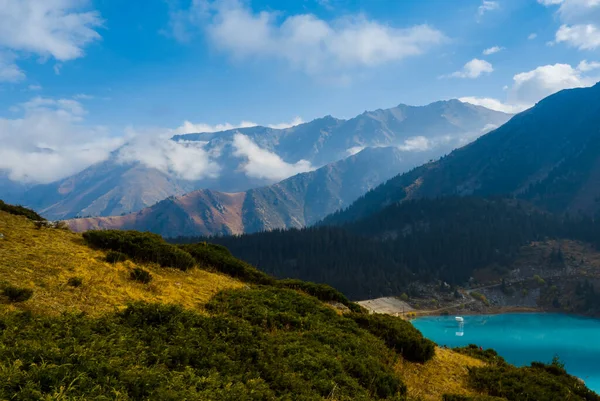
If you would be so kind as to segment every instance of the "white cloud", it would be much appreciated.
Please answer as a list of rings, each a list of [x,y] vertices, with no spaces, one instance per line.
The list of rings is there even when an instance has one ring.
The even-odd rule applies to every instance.
[[[571,88],[592,86],[600,79],[599,75],[590,75],[589,72],[600,68],[600,62],[589,62],[585,60],[575,67],[565,64],[544,65],[532,70],[514,75],[512,85],[507,90],[507,101],[503,102],[494,98],[463,97],[458,99],[464,102],[483,106],[492,109],[512,113],[521,111],[530,107],[540,100],[558,91]]]
[[[418,25],[407,28],[397,28],[368,19],[363,15],[349,16],[329,22],[310,14],[297,14],[282,18],[281,13],[264,11],[256,13],[236,0],[229,1],[197,2],[186,12],[191,15],[204,15],[202,22],[196,17],[196,23],[204,26],[209,39],[220,50],[229,54],[236,59],[259,57],[280,60],[296,68],[311,74],[319,74],[329,71],[347,70],[358,67],[370,67],[422,54],[432,47],[446,41],[445,36],[439,31],[427,25]]]
[[[549,6],[561,4],[564,0],[537,0],[538,2],[539,3],[545,6]]]
[[[81,93],[73,96],[74,99],[79,100],[90,100],[96,98],[92,95],[84,94],[85,93]]]
[[[434,145],[431,140],[423,136],[417,136],[410,138],[406,139],[400,146],[398,146],[400,150],[407,151],[425,151],[429,149]]]
[[[537,38],[537,34],[536,33],[532,33],[528,35],[528,40],[532,40],[536,38]]]
[[[314,170],[309,161],[301,160],[294,164],[285,163],[278,155],[260,147],[244,134],[236,133],[233,138],[234,156],[242,157],[247,160],[241,167],[247,176],[257,178],[264,178],[272,180],[281,180],[296,174]]]
[[[211,125],[204,123],[193,123],[186,120],[180,127],[169,131],[175,135],[179,134],[200,133],[209,133],[230,130],[240,128],[246,128],[258,126],[259,124],[249,121],[243,121],[238,124],[231,124],[227,122],[222,124]],[[293,121],[266,125],[267,127],[277,129],[283,129],[292,127],[304,123],[301,117],[296,117],[292,120]]]
[[[558,14],[562,22],[572,24],[579,24],[598,23],[600,14],[600,0],[564,0],[561,4],[558,10]]]
[[[482,53],[484,55],[489,55],[497,53],[505,49],[503,48],[505,47],[494,46],[484,50]]]
[[[354,155],[360,152],[365,149],[365,146],[355,146],[346,150],[347,154],[350,156]]]
[[[447,77],[463,78],[467,78],[474,79],[480,76],[485,73],[489,73],[493,72],[493,66],[489,62],[476,58],[466,63],[462,69],[451,74]]]
[[[186,120],[181,126],[171,131],[175,135],[179,134],[200,133],[207,133],[223,131],[230,130],[238,128],[245,128],[257,126],[258,124],[248,121],[243,121],[239,124],[236,125],[228,123],[219,124],[213,125],[202,123],[193,123]]]
[[[200,142],[184,141],[175,142],[164,136],[138,132],[129,128],[128,133],[136,137],[129,141],[126,145],[119,149],[118,160],[123,163],[130,163],[139,162],[147,167],[156,169],[164,173],[186,180],[198,180],[204,178],[213,178],[218,177],[220,170],[219,165],[211,159],[209,153],[203,149],[205,143]]]
[[[15,62],[15,58],[14,54],[7,52],[0,52],[0,82],[18,82],[24,80],[26,77],[25,73],[19,68]]]
[[[585,75],[583,71],[566,64],[556,64],[537,67],[536,69],[518,74],[513,77],[513,84],[509,91],[509,100],[513,102],[527,103],[532,104],[543,98],[563,89],[591,86],[596,82],[595,78]]]
[[[473,97],[461,97],[458,99],[462,102],[485,107],[489,109],[503,112],[513,114],[525,110],[527,106],[512,105],[504,103],[499,100],[493,98]]]
[[[38,91],[43,89],[41,85],[37,85],[33,84],[31,85],[29,85],[28,88],[30,91]]]
[[[7,170],[10,180],[39,183],[47,183],[75,173],[96,162],[106,159],[111,151],[115,149],[124,141],[120,138],[111,137],[104,127],[92,127],[80,124],[82,118],[86,113],[85,109],[77,102],[71,99],[55,99],[36,97],[13,108],[15,112],[23,113],[21,117],[13,119],[0,118],[0,170]]]
[[[293,127],[304,123],[303,119],[297,116],[292,121],[285,123],[273,124],[269,124],[268,126],[269,128],[278,129],[284,129]]]
[[[587,60],[583,60],[578,64],[577,69],[578,70],[582,72],[587,72],[596,69],[600,68],[600,62],[587,62]]]
[[[478,16],[482,16],[487,12],[497,10],[500,8],[499,4],[497,1],[493,1],[483,0],[482,4],[478,7]]]
[[[84,55],[84,47],[93,41],[100,39],[100,35],[94,30],[103,24],[97,11],[79,11],[85,2],[81,0],[1,0],[0,5],[0,47],[37,54],[43,57],[53,57],[58,60],[65,61],[78,58]]]
[[[566,25],[562,25],[556,33],[555,37],[556,43],[566,42],[568,44],[581,50],[593,50],[600,47],[600,28],[592,24],[582,25],[574,25],[570,26]]]
[[[555,40],[551,44],[563,43],[581,50],[592,50],[600,48],[600,0],[565,0],[558,2],[546,2],[542,3],[561,4],[556,13],[562,23],[555,35]]]

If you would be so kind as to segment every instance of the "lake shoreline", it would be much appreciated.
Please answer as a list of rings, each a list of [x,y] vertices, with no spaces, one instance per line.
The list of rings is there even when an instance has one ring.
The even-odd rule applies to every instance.
[[[456,313],[451,313],[447,311],[423,311],[415,310],[411,313],[416,316],[407,317],[409,321],[423,317],[436,316],[478,316],[491,315],[514,314],[559,314],[584,318],[587,318],[600,320],[600,316],[587,314],[540,308],[541,307],[513,306],[507,306],[505,307],[491,307],[488,309],[479,311],[475,310],[451,311]]]

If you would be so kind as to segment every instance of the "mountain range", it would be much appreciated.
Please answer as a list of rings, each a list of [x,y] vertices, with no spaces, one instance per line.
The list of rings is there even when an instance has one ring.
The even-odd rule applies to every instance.
[[[504,125],[446,156],[398,176],[367,193],[347,209],[327,218],[324,224],[333,224],[360,219],[398,201],[428,197],[430,198],[450,195],[492,197],[497,196],[512,197],[528,201],[540,208],[550,212],[595,215],[600,211],[600,83],[592,87],[564,90],[542,100],[532,108],[515,116]]]
[[[92,229],[132,229],[157,233],[167,237],[188,236],[192,235],[201,236],[238,234],[285,228],[298,228],[313,224],[337,210],[347,206],[360,196],[380,183],[403,171],[419,165],[422,154],[403,151],[395,147],[367,148],[356,154],[313,171],[299,174],[272,185],[236,193],[227,193],[209,190],[197,190],[178,197],[170,197],[138,212],[119,216],[81,218],[66,221],[74,231],[86,231]]]
[[[136,212],[170,196],[179,196],[194,190],[209,188],[213,191],[235,193],[273,184],[298,173],[311,171],[349,156],[367,147],[395,146],[405,151],[419,153],[421,163],[438,157],[501,125],[509,119],[510,115],[450,99],[419,107],[402,105],[389,109],[367,112],[346,121],[329,116],[285,129],[276,129],[258,126],[211,133],[177,135],[163,143],[147,143],[141,147],[138,142],[129,143],[112,153],[108,160],[93,165],[81,172],[53,183],[33,187],[18,196],[12,195],[13,200],[38,210],[49,219],[63,219],[88,216],[112,216]],[[4,186],[0,186],[0,194],[7,192]]]

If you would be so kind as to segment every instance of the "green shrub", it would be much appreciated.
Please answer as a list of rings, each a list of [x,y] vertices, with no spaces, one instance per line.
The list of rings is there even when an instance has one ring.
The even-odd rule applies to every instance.
[[[351,317],[357,322],[359,326],[367,330],[384,341],[390,348],[394,349],[398,352],[406,359],[410,361],[423,363],[431,359],[435,353],[435,343],[427,339],[409,322],[392,316],[381,314],[352,314]]]
[[[475,299],[480,301],[484,303],[485,305],[489,305],[489,302],[485,296],[485,295],[475,291],[473,291],[472,293],[471,291],[471,296]]]
[[[28,288],[23,288],[10,285],[4,287],[3,291],[3,295],[7,297],[9,301],[13,303],[24,302],[30,299],[33,294],[33,290]]]
[[[575,401],[584,400],[600,400],[600,396],[591,391],[580,381],[576,377],[568,375],[562,367],[551,364],[547,365],[539,362],[533,362],[530,367],[517,368],[509,364],[469,369],[469,385],[477,391],[483,392],[493,396],[502,397],[510,401],[531,400],[542,400],[555,401],[571,400]]]
[[[151,273],[146,270],[137,267],[132,270],[130,274],[130,278],[135,281],[145,284],[149,283],[152,279],[152,277]]]
[[[400,400],[407,390],[393,368],[394,356],[381,341],[357,326],[352,320],[339,316],[313,298],[283,289],[235,290],[221,295],[212,304],[225,312],[206,316],[174,306],[155,304],[133,304],[123,311],[96,318],[78,314],[33,317],[15,313],[1,317],[6,328],[0,331],[0,399],[53,399],[62,392],[68,399],[179,400],[304,400],[334,399],[341,400]],[[263,329],[262,322],[246,309],[291,320],[300,319],[304,327],[269,331]]]
[[[442,401],[506,401],[506,398],[500,398],[491,396],[483,395],[468,396],[462,395],[454,395],[444,394]]]
[[[320,284],[294,279],[285,279],[276,281],[276,285],[283,288],[288,288],[301,291],[313,296],[324,302],[338,302],[344,305],[354,312],[361,313],[363,312],[363,308],[359,305],[348,300],[348,298],[334,288],[326,284]]]
[[[114,264],[120,262],[122,262],[128,259],[127,255],[121,252],[115,251],[110,251],[108,252],[107,252],[105,260],[109,263]]]
[[[83,283],[83,279],[80,277],[70,277],[67,282],[68,285],[74,287],[80,287]]]
[[[538,275],[534,275],[533,278],[534,282],[538,285],[541,286],[545,285],[545,280],[541,277]]]
[[[459,347],[453,348],[453,351],[481,360],[489,364],[498,365],[506,364],[505,360],[493,349],[487,349],[483,350],[478,346],[474,344],[470,344],[464,347]]]
[[[36,221],[45,221],[45,219],[31,209],[26,208],[22,206],[16,206],[8,204],[0,200],[0,210],[14,215],[19,215],[24,216],[31,220]]]
[[[159,235],[147,232],[110,230],[99,230],[97,231],[89,231],[83,234],[84,239],[92,246],[102,249],[122,252],[132,259],[141,262],[154,262],[164,267],[173,267],[184,271],[194,266],[195,262],[191,255],[176,246],[166,243]]]
[[[201,267],[207,267],[241,280],[250,283],[271,285],[275,284],[275,279],[247,263],[240,260],[232,256],[226,248],[222,246],[203,242],[194,244],[179,245],[180,249],[190,254]]]

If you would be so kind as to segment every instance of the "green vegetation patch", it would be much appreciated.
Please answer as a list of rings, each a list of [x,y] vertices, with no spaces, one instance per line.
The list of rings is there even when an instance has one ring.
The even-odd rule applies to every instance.
[[[130,278],[135,281],[145,284],[148,284],[152,279],[153,278],[150,272],[144,269],[137,267],[136,267],[131,271],[130,276]]]
[[[133,304],[123,311],[98,318],[69,314],[58,317],[34,317],[30,314],[14,313],[0,318],[0,399],[48,399],[59,395],[67,399],[118,399],[195,400],[310,400],[321,399],[350,400],[402,400],[406,391],[405,386],[393,370],[395,355],[382,341],[358,327],[353,320],[340,316],[314,298],[283,289],[253,289],[222,292],[209,303],[213,315],[208,317],[173,306],[154,304]]]
[[[263,272],[262,272],[251,265],[232,256],[225,246],[211,244],[204,242],[200,242],[195,244],[180,245],[179,248],[192,256],[201,267],[207,267],[241,280],[246,282],[258,284],[274,284],[275,279]]]
[[[165,267],[171,267],[186,271],[195,265],[195,260],[190,254],[174,245],[165,242],[162,237],[156,234],[146,232],[110,230],[93,230],[82,234],[88,244],[94,247],[123,253],[135,261],[144,262],[153,262]]]
[[[24,288],[8,285],[3,288],[2,293],[4,296],[8,298],[9,302],[13,303],[24,302],[30,299],[33,295],[33,290],[29,288]]]
[[[600,400],[600,396],[588,389],[583,382],[567,373],[561,363],[556,359],[550,364],[535,362],[529,367],[518,368],[507,364],[476,368],[471,368],[469,372],[469,385],[477,391],[481,391],[493,396],[503,397],[510,401],[529,400],[554,400],[558,401],[569,400],[576,401],[581,400],[596,401]]]
[[[442,401],[506,401],[506,399],[497,397],[482,395],[469,396],[461,395],[444,395]]]
[[[384,341],[390,348],[394,349],[406,359],[410,361],[423,363],[431,359],[435,354],[435,343],[423,337],[422,333],[417,330],[410,322],[384,314],[352,314],[351,316],[356,323],[361,327],[367,330]]]
[[[22,206],[14,205],[7,204],[0,199],[0,210],[11,214],[16,215],[24,216],[31,220],[36,221],[45,221],[45,219],[31,209],[26,208]]]
[[[493,349],[487,349],[483,350],[478,346],[474,344],[469,344],[468,346],[462,347],[457,347],[453,348],[453,351],[475,358],[483,361],[489,364],[494,365],[505,365],[506,361]]]
[[[313,296],[324,302],[338,302],[348,307],[352,312],[363,313],[364,309],[359,305],[353,302],[349,301],[349,299],[339,291],[327,284],[320,284],[294,279],[283,279],[277,281],[277,286],[284,288],[288,288],[301,291]]]

